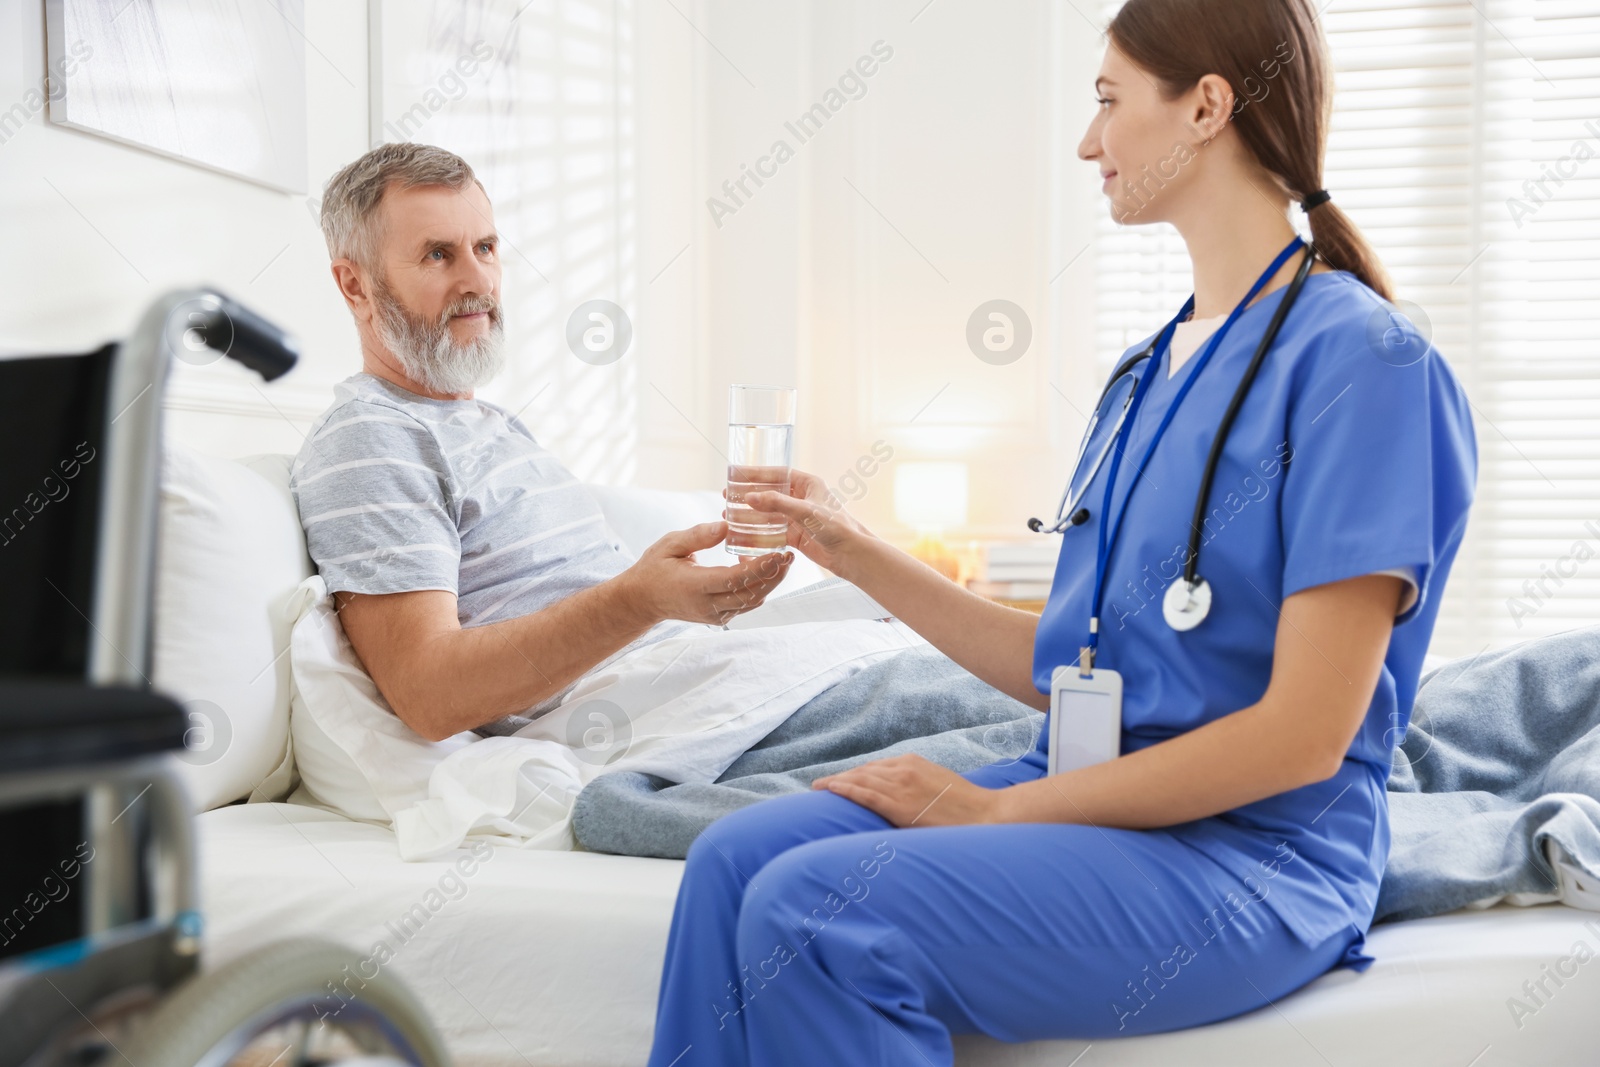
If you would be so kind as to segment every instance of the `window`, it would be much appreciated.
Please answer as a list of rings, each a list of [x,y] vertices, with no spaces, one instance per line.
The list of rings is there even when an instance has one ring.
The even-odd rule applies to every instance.
[[[1600,0],[1330,0],[1321,16],[1333,57],[1337,88],[1324,183],[1372,243],[1394,278],[1397,296],[1453,366],[1473,405],[1480,452],[1478,491],[1468,531],[1448,583],[1431,651],[1457,657],[1600,621],[1600,34]],[[1186,249],[1167,224],[1122,230],[1105,217],[1097,240],[1100,298],[1096,332],[1097,357],[1106,372],[1126,348],[1169,319],[1192,289]]]
[[[506,370],[478,394],[515,413],[583,480],[626,483],[633,477],[639,445],[637,359],[602,366],[577,358],[568,341],[569,322],[587,301],[604,299],[635,315],[637,298],[634,63],[636,14],[632,0],[521,0],[509,6],[454,0],[430,0],[426,3],[371,5],[380,22],[382,87],[372,140],[408,140],[439,144],[469,159],[493,202],[500,243],[507,339]]]

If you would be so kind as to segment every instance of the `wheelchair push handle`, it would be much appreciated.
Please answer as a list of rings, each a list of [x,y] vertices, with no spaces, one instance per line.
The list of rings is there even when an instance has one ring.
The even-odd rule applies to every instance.
[[[206,365],[228,356],[271,381],[293,368],[299,357],[299,343],[281,328],[214,289],[205,287],[170,291],[147,308],[132,334],[116,348],[111,367],[104,438],[108,458],[103,465],[105,529],[98,542],[94,590],[96,617],[89,655],[88,681],[95,685],[145,685],[151,663],[150,621],[161,457],[162,397],[174,361]]]
[[[169,309],[163,317],[163,331],[167,349],[175,356],[188,362],[211,362],[218,356],[226,356],[253,370],[265,380],[272,381],[291,370],[299,359],[300,345],[292,335],[237,301],[212,288],[170,294],[162,303]]]

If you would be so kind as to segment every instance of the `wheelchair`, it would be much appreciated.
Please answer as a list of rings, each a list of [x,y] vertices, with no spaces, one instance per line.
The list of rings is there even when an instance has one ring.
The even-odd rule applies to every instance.
[[[351,950],[314,939],[281,941],[208,973],[199,968],[202,931],[193,827],[173,751],[183,748],[188,716],[175,700],[151,689],[152,611],[161,455],[162,393],[174,357],[198,363],[230,357],[270,382],[293,368],[297,343],[271,323],[213,289],[172,291],[147,309],[129,338],[88,353],[0,359],[0,448],[0,585],[9,596],[0,618],[0,995],[0,1067],[272,1067],[349,1062],[436,1067],[449,1063],[442,1044],[414,996],[387,972],[353,990],[347,981]]]

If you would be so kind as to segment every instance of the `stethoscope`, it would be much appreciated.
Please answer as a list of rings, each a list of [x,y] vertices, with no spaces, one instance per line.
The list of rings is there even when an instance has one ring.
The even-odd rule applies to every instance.
[[[1304,285],[1317,254],[1297,235],[1273,262],[1212,337],[1155,431],[1117,516],[1117,527],[1149,458],[1183,400],[1233,324],[1260,291],[1298,248],[1307,247],[1306,255],[1273,316],[1223,416],[1210,448],[1195,502],[1182,577],[1170,585],[1163,598],[1163,618],[1174,631],[1193,630],[1208,616],[1213,597],[1209,583],[1198,572],[1198,559],[1206,505],[1227,436],[1260,367]],[[1106,459],[1111,456],[1111,468],[1105,487],[1103,514],[1109,515],[1113,487],[1132,419],[1156,375],[1151,368],[1157,367],[1176,327],[1194,308],[1192,295],[1177,316],[1166,325],[1148,347],[1119,365],[1101,394],[1079,450],[1074,470],[1062,495],[1055,523],[1047,527],[1038,517],[1027,521],[1034,532],[1061,533],[1088,520],[1091,513],[1080,505]],[[1133,376],[1132,387],[1078,494],[1071,492],[1107,401],[1125,376]],[[1089,639],[1080,659],[1081,670],[1090,670],[1098,639],[1099,612],[1110,545],[1107,539],[1109,522],[1100,523]],[[1133,367],[1148,360],[1143,376],[1133,375]]]
[[[1073,468],[1074,473],[1064,488],[1057,510],[1057,521],[1047,528],[1040,518],[1030,518],[1027,523],[1029,529],[1036,533],[1058,534],[1089,519],[1091,513],[1080,506],[1092,482],[1104,463],[1129,412],[1139,380],[1132,372],[1133,367],[1152,356],[1157,342],[1153,341],[1145,350],[1127,359],[1117,367],[1099,398],[1084,434]],[[1107,399],[1125,377],[1132,377],[1132,385],[1113,425],[1092,465],[1087,480],[1074,498],[1072,488],[1082,467],[1085,454],[1101,419],[1101,412]]]

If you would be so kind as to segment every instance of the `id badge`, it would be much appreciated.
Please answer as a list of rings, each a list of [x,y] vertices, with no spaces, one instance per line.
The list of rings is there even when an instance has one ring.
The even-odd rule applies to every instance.
[[[1123,691],[1122,676],[1113,669],[1093,668],[1089,678],[1082,677],[1076,664],[1056,667],[1052,677],[1049,731],[1048,774],[1052,775],[1117,758],[1120,754],[1121,712]]]

